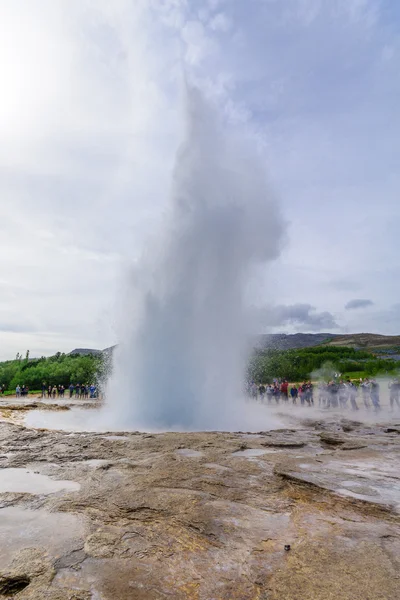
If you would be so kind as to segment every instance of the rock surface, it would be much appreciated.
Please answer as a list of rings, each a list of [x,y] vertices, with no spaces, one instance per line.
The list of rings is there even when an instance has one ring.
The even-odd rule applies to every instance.
[[[163,598],[205,600],[399,600],[400,517],[400,437],[388,424],[370,425],[337,419],[304,422],[296,429],[247,434],[239,433],[168,433],[154,434],[128,433],[74,433],[29,429],[10,421],[0,423],[1,469],[21,469],[57,480],[75,482],[75,487],[48,492],[3,490],[0,496],[0,595],[22,600],[154,600]],[[327,438],[341,441],[332,444]]]

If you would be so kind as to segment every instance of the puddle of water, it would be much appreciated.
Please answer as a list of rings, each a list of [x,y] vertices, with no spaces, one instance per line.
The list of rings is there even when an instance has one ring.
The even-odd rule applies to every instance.
[[[400,512],[400,485],[393,479],[398,479],[398,468],[397,461],[386,455],[385,459],[378,458],[373,461],[369,460],[351,461],[333,460],[318,464],[299,463],[298,467],[305,470],[299,472],[298,476],[303,480],[313,482],[344,496],[391,506],[395,511]],[[353,478],[348,480],[342,480],[347,475]]]
[[[22,468],[7,468],[0,470],[0,493],[8,492],[38,494],[51,494],[62,490],[69,491],[78,491],[80,488],[80,484],[72,481],[58,480],[51,479],[50,477]]]
[[[371,499],[375,499],[381,495],[377,491],[372,489],[373,488],[362,489],[363,493],[358,493],[358,491],[361,492],[361,488],[356,492],[349,489],[340,488],[336,490],[339,494],[361,500],[371,501]]]
[[[184,448],[186,449],[182,449],[176,450],[176,454],[180,455],[181,456],[189,457],[190,458],[199,457],[203,456],[203,453],[192,449],[190,449]]]
[[[131,600],[132,598],[175,597],[173,593],[155,593],[154,577],[151,573],[151,569],[145,567],[132,569],[132,563],[126,560],[116,559],[97,559],[87,558],[80,566],[78,570],[69,568],[59,570],[52,581],[51,589],[56,590],[70,589],[82,591],[89,593],[92,600],[104,600],[108,599],[123,600]]]
[[[105,459],[88,459],[80,462],[83,464],[86,464],[90,466],[99,467],[110,463],[110,461]]]
[[[230,471],[231,469],[227,467],[213,463],[208,463],[204,465],[205,467],[222,471]]]
[[[239,451],[232,453],[232,456],[237,457],[256,457],[264,455],[268,453],[273,453],[274,451],[275,450],[254,449],[248,449],[240,451]]]
[[[350,481],[342,481],[341,484],[342,486],[347,487],[359,487],[363,485],[362,483],[354,481],[348,480]]]
[[[0,508],[0,568],[4,569],[10,564],[14,553],[25,548],[44,547],[52,557],[57,558],[83,546],[83,523],[79,516],[68,513],[51,513],[45,510],[31,510],[14,507]]]

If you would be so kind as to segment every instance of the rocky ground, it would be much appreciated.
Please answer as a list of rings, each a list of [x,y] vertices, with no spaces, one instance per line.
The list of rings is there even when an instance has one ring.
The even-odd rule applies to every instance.
[[[18,412],[8,405],[0,423],[0,597],[14,597],[20,600],[152,600],[160,599],[235,600],[397,600],[400,596],[400,422],[365,424],[329,415],[323,420],[299,420],[295,428],[254,434],[238,433],[73,433],[25,428]]]

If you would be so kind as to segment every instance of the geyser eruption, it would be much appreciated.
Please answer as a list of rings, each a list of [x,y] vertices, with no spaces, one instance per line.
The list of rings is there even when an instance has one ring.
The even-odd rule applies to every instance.
[[[157,248],[153,247],[130,276],[122,313],[123,328],[108,393],[111,418],[119,418],[119,423],[140,429],[225,429],[246,427],[242,400],[247,351],[248,329],[244,296],[254,266],[275,258],[279,252],[283,226],[278,208],[265,181],[265,172],[260,161],[244,142],[229,134],[197,89],[188,87],[186,97],[186,116],[184,141],[177,153],[172,179],[171,208]]]

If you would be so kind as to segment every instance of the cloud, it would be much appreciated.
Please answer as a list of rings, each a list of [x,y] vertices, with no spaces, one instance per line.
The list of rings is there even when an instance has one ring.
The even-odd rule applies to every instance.
[[[281,328],[288,325],[301,326],[302,330],[324,331],[337,328],[339,327],[333,315],[329,311],[317,312],[316,308],[309,304],[294,304],[292,305],[279,305],[255,309],[254,314],[256,323],[258,327],[266,327]]]
[[[369,299],[353,299],[346,304],[345,307],[346,310],[353,310],[365,308],[375,305],[373,301]]]
[[[222,13],[219,13],[210,20],[209,24],[210,28],[214,31],[220,31],[226,34],[232,27],[232,22],[230,18],[226,14]]]
[[[20,322],[15,323],[8,321],[2,323],[0,321],[0,332],[5,333],[30,333],[35,330],[33,326],[28,323]]]

